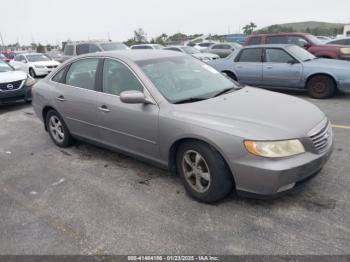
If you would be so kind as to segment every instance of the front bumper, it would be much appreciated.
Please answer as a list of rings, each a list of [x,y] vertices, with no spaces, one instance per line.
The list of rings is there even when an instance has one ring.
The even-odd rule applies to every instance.
[[[19,101],[24,101],[28,102],[32,100],[32,98],[31,87],[29,87],[24,85],[20,88],[15,90],[7,91],[0,91],[0,104],[5,103],[7,103]]]
[[[278,158],[274,159],[255,156],[250,154],[247,154],[238,159],[231,161],[230,166],[235,179],[237,192],[246,195],[250,195],[261,196],[258,198],[266,198],[273,197],[294,189],[303,184],[318,173],[329,159],[333,150],[333,144],[334,142],[332,129],[329,122],[326,118],[309,132],[308,136],[300,139],[305,148],[306,152],[302,154],[285,158]]]

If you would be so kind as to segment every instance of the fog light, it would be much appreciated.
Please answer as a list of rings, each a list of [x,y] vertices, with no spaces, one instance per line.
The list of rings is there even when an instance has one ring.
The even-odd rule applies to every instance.
[[[277,192],[279,193],[285,191],[286,191],[293,188],[294,187],[296,183],[293,183],[286,185],[279,188]]]

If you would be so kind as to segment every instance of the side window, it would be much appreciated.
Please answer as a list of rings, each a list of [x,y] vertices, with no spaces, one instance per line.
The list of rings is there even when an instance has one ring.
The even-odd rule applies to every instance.
[[[340,40],[332,41],[331,44],[345,45],[349,45],[349,42],[348,44],[346,39],[342,39]],[[349,41],[350,43],[350,40]]]
[[[243,50],[240,55],[238,59],[238,62],[262,62],[262,49],[260,48],[250,48]]]
[[[89,44],[80,44],[76,46],[76,51],[77,55],[79,55],[89,53]]]
[[[296,60],[288,54],[288,53],[281,49],[266,49],[266,62],[277,63],[287,63],[291,61],[292,60]]]
[[[93,90],[94,90],[95,80],[97,67],[98,63],[98,59],[84,59],[79,61],[72,63],[67,73],[66,78],[66,84],[69,85],[86,89]]]
[[[131,71],[123,64],[115,60],[110,59],[106,59],[104,63],[103,70],[103,80],[102,91],[109,94],[116,95],[120,95],[121,92],[126,91],[132,90],[143,91],[143,86]]]
[[[261,37],[257,37],[259,36],[255,37],[251,37],[248,44],[251,45],[256,45],[261,44]]]
[[[268,36],[267,39],[267,44],[286,44],[287,42],[287,37],[285,36]]]
[[[64,68],[57,73],[56,74],[52,79],[52,81],[56,82],[61,83],[63,82],[63,78],[65,70],[65,68]]]
[[[66,45],[64,49],[64,53],[65,55],[70,56],[74,55],[74,46],[72,45]]]
[[[222,49],[222,45],[220,44],[216,45],[214,45],[210,48],[213,49]]]
[[[94,53],[99,52],[102,50],[95,44],[90,44],[89,51],[90,53]]]
[[[222,45],[222,49],[226,49],[227,50],[233,48],[229,45]]]
[[[288,44],[292,44],[297,45],[301,47],[305,47],[308,44],[307,39],[306,41],[303,37],[297,36],[289,36],[288,39]]]

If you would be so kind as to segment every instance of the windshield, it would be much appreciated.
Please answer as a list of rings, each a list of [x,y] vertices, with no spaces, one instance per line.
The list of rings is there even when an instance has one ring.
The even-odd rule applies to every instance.
[[[307,35],[308,39],[315,45],[322,45],[325,43],[313,35],[309,34],[311,35]]]
[[[28,55],[26,56],[28,61],[31,62],[37,62],[46,61],[50,61],[52,60],[45,55],[37,54],[35,55]]]
[[[13,68],[6,63],[0,60],[0,72],[6,72],[13,71]]]
[[[200,98],[207,99],[212,97],[219,92],[229,88],[236,87],[234,83],[225,77],[220,73],[208,65],[197,60],[191,57],[183,56],[177,57],[168,57],[159,59],[147,60],[136,62],[140,67],[167,100],[172,103],[177,103],[183,100],[194,98]]]
[[[200,51],[192,47],[186,46],[180,48],[186,53],[192,55],[192,54],[201,53]]]
[[[310,53],[306,50],[298,46],[294,45],[286,48],[292,53],[292,54],[302,61],[307,61],[312,60],[316,58],[313,54]]]
[[[105,43],[101,44],[100,45],[104,51],[108,51],[121,50],[125,50],[129,49],[125,44],[121,43],[118,43],[113,42],[109,43]]]

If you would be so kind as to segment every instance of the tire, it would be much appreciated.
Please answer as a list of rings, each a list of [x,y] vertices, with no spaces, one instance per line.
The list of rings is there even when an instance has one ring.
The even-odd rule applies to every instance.
[[[310,97],[318,99],[325,99],[333,96],[335,92],[336,88],[335,84],[332,78],[329,77],[324,75],[317,75],[315,76],[314,76],[308,81],[307,86],[308,93]]]
[[[29,68],[29,75],[34,78],[36,77],[36,74],[34,69],[33,68]]]
[[[64,148],[71,146],[73,143],[73,139],[65,123],[60,115],[54,110],[50,110],[47,114],[46,116],[45,123],[50,136],[53,142],[58,146]]]
[[[234,73],[233,73],[229,71],[223,71],[222,73],[224,74],[231,79],[237,82],[238,80]]]
[[[223,199],[231,193],[234,187],[234,182],[233,177],[227,165],[221,155],[214,149],[205,143],[194,141],[189,141],[180,145],[176,157],[176,162],[177,168],[187,193],[193,198],[200,202],[209,203],[213,203]]]

